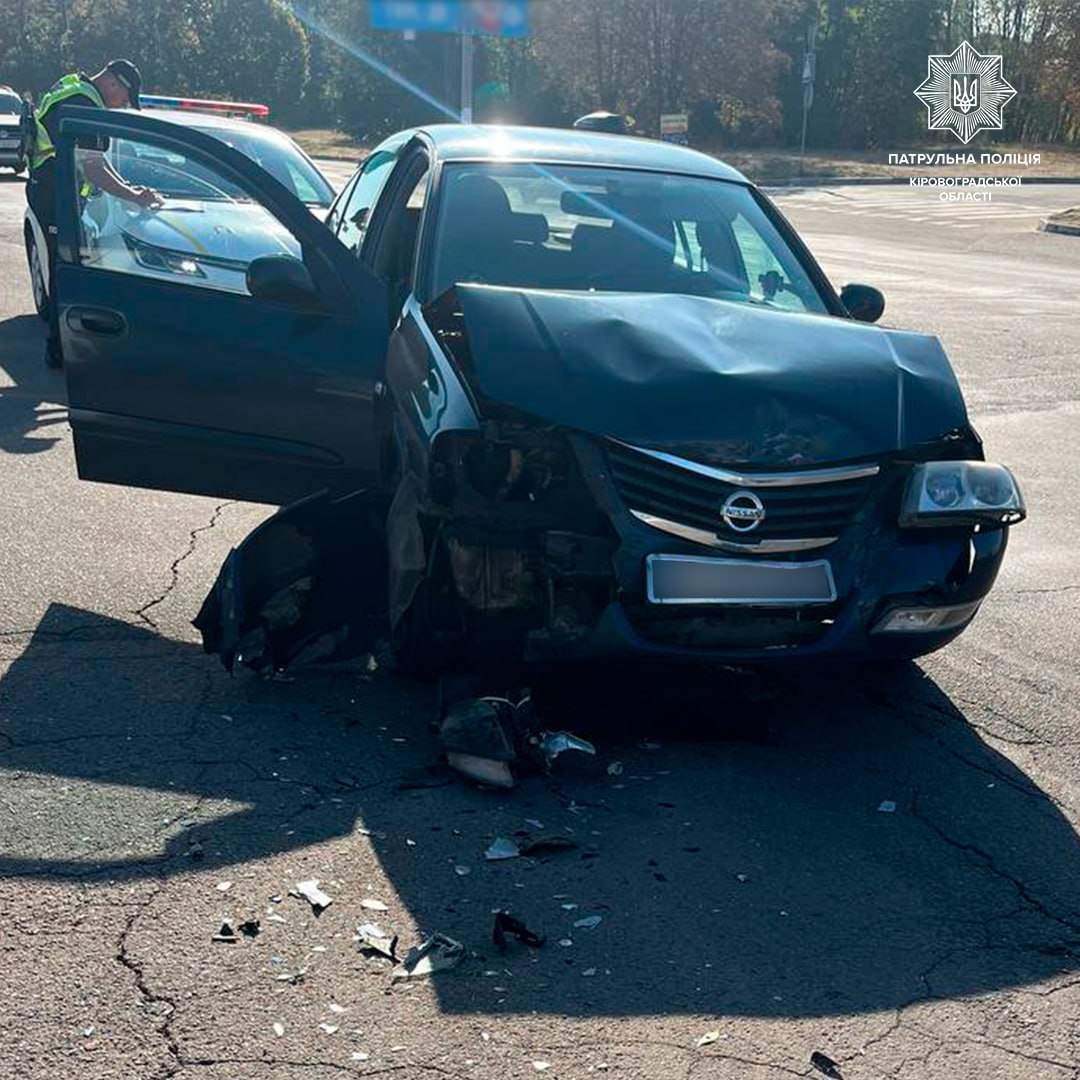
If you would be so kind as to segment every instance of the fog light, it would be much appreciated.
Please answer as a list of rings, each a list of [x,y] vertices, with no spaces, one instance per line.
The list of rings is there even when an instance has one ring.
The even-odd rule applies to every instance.
[[[872,628],[872,633],[910,633],[937,632],[952,629],[965,623],[972,618],[978,609],[980,601],[965,604],[943,607],[911,607],[895,608],[885,613]]]

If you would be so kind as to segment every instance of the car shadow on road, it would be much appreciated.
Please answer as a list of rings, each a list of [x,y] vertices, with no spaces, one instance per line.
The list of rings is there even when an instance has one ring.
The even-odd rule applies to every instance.
[[[544,719],[594,738],[598,756],[564,753],[549,776],[527,777],[515,792],[482,791],[439,771],[430,726],[433,693],[395,676],[346,665],[279,683],[227,676],[194,646],[86,612],[54,606],[27,640],[0,639],[12,662],[0,685],[0,765],[5,773],[0,875],[89,882],[158,879],[241,864],[347,835],[373,847],[409,920],[463,941],[482,956],[436,980],[441,1008],[457,1013],[505,1010],[573,1015],[684,1014],[810,1016],[887,1009],[924,997],[970,995],[1041,980],[1078,968],[1080,844],[1060,808],[1008,759],[991,748],[937,685],[914,666],[895,674],[840,672],[745,685],[714,673],[686,679],[604,672],[603,685]],[[576,841],[578,848],[490,863],[483,855],[492,838],[554,835]],[[549,941],[535,952],[513,942],[503,958],[492,947],[492,911],[506,907]],[[358,897],[339,893],[330,914],[346,929],[365,918]],[[487,980],[480,968],[513,972]]]
[[[41,453],[57,443],[59,438],[41,436],[42,430],[67,421],[67,409],[57,403],[65,400],[66,390],[62,372],[46,370],[43,361],[44,326],[36,315],[20,315],[0,322],[0,372],[7,376],[7,380],[0,379],[0,452],[20,454]]]

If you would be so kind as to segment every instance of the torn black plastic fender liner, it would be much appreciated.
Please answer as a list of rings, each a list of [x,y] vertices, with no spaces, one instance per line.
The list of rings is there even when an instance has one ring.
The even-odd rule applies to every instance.
[[[256,528],[239,546],[231,551],[192,625],[202,632],[204,651],[217,654],[231,673],[237,661],[266,674],[300,663],[343,659],[369,651],[387,627],[387,575],[383,501],[363,491],[340,499],[320,492],[283,508]]]
[[[702,444],[725,449],[724,458],[733,462],[790,462],[795,444],[800,462],[854,459],[900,449],[967,426],[966,411],[956,377],[938,340],[932,336],[873,327],[834,317],[778,311],[750,304],[679,295],[559,292],[458,284],[455,289],[465,325],[471,379],[485,398],[573,429],[649,446]]]

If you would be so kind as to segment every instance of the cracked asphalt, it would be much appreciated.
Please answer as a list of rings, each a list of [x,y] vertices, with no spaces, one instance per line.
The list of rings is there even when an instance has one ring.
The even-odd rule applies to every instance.
[[[778,199],[835,281],[868,280],[886,291],[890,324],[940,333],[957,368],[990,458],[1011,464],[1026,489],[1031,519],[1016,530],[997,588],[969,632],[951,647],[900,673],[848,669],[743,686],[700,671],[679,677],[599,670],[586,685],[552,687],[545,706],[552,722],[595,739],[597,759],[564,754],[550,778],[529,778],[513,793],[482,792],[440,774],[430,730],[433,689],[352,663],[273,683],[225,675],[189,625],[227,550],[268,513],[267,508],[83,483],[76,479],[62,377],[43,369],[21,247],[22,185],[0,176],[0,823],[1,1077],[25,1080],[296,1080],[335,1075],[478,1078],[533,1076],[768,1080],[824,1074],[810,1062],[816,1051],[844,1078],[1080,1078],[1080,898],[1077,571],[1080,240],[1034,232],[1039,215],[1075,203],[1075,189],[1027,186],[969,217],[901,188],[787,192]],[[373,920],[410,945],[422,929],[437,929],[469,946],[467,963],[436,979],[391,985],[386,963],[357,953],[354,927]],[[493,837],[572,836],[577,850],[500,862],[483,858]],[[492,914],[505,907],[548,938],[542,949],[493,947]],[[319,917],[288,889],[316,877],[335,900]],[[260,934],[230,944],[211,941],[222,923],[260,919]]]

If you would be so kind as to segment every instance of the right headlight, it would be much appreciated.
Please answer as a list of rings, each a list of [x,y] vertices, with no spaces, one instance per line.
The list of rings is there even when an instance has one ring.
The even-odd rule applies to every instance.
[[[914,468],[904,495],[899,522],[903,528],[969,525],[1002,526],[1018,523],[1026,517],[1026,508],[1018,484],[1009,470],[1001,465],[978,461],[943,461],[921,464]]]

